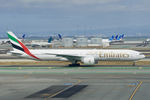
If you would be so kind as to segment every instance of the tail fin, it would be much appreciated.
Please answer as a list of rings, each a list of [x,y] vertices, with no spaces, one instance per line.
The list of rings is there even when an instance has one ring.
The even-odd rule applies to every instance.
[[[124,33],[122,36],[122,40],[124,37]]]
[[[8,31],[7,34],[9,39],[14,51],[19,52],[24,52],[24,50],[21,45],[20,42],[20,40],[12,33],[14,32]]]
[[[121,34],[117,40],[121,40],[122,39],[122,35]]]
[[[59,39],[63,40],[62,39],[62,37],[59,33],[58,35]]]
[[[38,58],[32,54],[26,46],[17,38],[13,32],[9,31],[10,32],[7,32],[8,37],[11,43],[14,50],[14,51],[19,52],[23,52],[30,56],[37,59],[40,59]]]
[[[115,37],[116,41],[118,39],[118,35],[116,35]]]
[[[22,39],[25,39],[26,34],[23,34],[22,37]]]
[[[48,40],[48,43],[51,43],[53,41],[53,37],[51,35]]]
[[[112,35],[113,36],[109,39],[110,41],[114,40],[114,35]]]

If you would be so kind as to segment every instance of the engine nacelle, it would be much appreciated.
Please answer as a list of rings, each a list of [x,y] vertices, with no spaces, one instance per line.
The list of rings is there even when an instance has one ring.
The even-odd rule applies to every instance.
[[[89,65],[93,65],[99,62],[97,61],[95,61],[94,57],[84,57],[82,60],[83,63]]]

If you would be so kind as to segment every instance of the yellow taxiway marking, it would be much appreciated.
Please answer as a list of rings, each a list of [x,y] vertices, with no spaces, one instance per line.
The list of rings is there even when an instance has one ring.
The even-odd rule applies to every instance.
[[[51,95],[44,99],[44,100],[48,100],[48,99],[53,97],[62,92],[66,90],[66,88],[62,90],[52,95]],[[75,85],[79,85],[77,84],[81,83],[81,80],[77,80],[79,81],[77,82],[76,83],[72,85],[67,88],[68,89],[74,86]]]
[[[135,94],[138,90],[142,84],[144,82],[142,81],[141,80],[133,92],[129,99],[130,100],[132,100]]]
[[[137,85],[128,85],[128,87],[135,87]]]

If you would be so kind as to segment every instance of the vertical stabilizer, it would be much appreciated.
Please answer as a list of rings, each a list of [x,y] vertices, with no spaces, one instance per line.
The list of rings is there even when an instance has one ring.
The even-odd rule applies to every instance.
[[[9,31],[8,30],[7,34],[10,41],[12,45],[14,51],[18,53],[25,53],[30,56],[36,59],[40,59],[38,58],[32,54],[26,46],[17,38],[13,32]]]

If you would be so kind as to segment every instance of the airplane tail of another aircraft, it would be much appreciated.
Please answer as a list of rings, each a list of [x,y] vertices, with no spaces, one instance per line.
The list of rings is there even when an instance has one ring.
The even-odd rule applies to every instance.
[[[109,39],[110,41],[114,40],[114,35],[112,35],[113,36]]]
[[[59,39],[63,40],[62,39],[62,37],[59,33],[58,35]]]
[[[48,40],[48,43],[51,43],[53,41],[53,37],[51,35]]]
[[[122,40],[124,38],[124,34],[120,35],[116,35],[115,37],[113,34],[111,38],[109,38],[110,41],[115,40]]]

